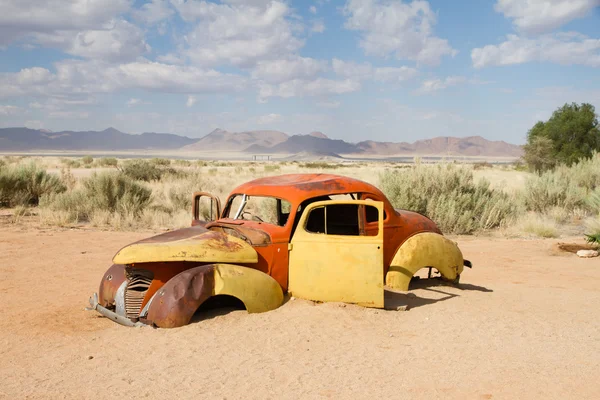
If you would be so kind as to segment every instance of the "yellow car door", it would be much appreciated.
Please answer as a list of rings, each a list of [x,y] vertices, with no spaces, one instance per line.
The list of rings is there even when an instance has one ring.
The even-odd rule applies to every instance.
[[[345,200],[343,201],[323,201],[310,204],[303,212],[290,244],[289,265],[289,292],[293,296],[310,300],[328,302],[347,302],[369,307],[384,308],[383,249],[383,203],[370,200]],[[363,223],[363,207],[375,207],[378,215],[378,232],[369,232],[370,237],[365,235],[364,229],[360,229]]]

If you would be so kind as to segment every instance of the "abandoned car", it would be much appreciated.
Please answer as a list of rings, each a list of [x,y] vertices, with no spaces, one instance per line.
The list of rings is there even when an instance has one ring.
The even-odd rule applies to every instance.
[[[99,289],[90,299],[91,309],[121,324],[129,326],[148,325],[165,328],[187,325],[201,305],[214,296],[230,296],[240,300],[248,312],[263,312],[275,309],[283,303],[284,293],[300,298],[324,302],[331,301],[353,303],[367,307],[384,308],[384,286],[406,291],[412,278],[421,268],[433,268],[447,281],[458,282],[464,266],[471,267],[455,243],[443,236],[434,222],[415,212],[394,209],[384,194],[371,184],[352,178],[329,174],[290,174],[256,179],[233,189],[222,210],[219,198],[204,192],[193,193],[192,226],[151,237],[123,247],[113,258],[114,263],[103,276]]]

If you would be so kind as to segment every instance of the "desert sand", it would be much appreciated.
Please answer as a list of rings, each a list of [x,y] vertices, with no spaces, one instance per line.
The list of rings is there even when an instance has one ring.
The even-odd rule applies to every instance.
[[[199,316],[191,325],[171,330],[123,327],[83,309],[115,252],[122,246],[151,234],[81,230],[53,230],[0,226],[0,307],[3,324],[0,335],[0,398],[87,399],[97,398],[302,399],[405,399],[532,399],[600,399],[600,313],[600,259],[579,259],[570,253],[557,253],[554,249],[557,240],[539,240],[455,237],[474,269],[464,271],[460,287],[437,286],[422,282],[408,294],[387,293],[387,306],[409,305],[408,311],[378,310],[343,304],[319,304],[292,298],[277,310],[262,314],[248,314],[242,310],[215,310]]]

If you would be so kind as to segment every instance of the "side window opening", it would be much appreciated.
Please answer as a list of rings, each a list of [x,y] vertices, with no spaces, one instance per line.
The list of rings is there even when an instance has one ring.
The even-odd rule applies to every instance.
[[[356,236],[362,236],[367,235],[363,229],[361,233],[359,218],[359,210],[361,206],[354,204],[334,204],[312,209],[308,217],[305,228],[306,232],[331,235]],[[378,211],[376,207],[366,205],[366,213],[376,216],[374,221],[378,221]],[[367,236],[376,236],[377,232],[370,231]]]

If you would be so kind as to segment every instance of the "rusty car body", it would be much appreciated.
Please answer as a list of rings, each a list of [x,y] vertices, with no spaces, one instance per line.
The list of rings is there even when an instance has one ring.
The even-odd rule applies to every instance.
[[[373,185],[353,178],[329,174],[291,174],[256,179],[239,186],[232,191],[222,209],[218,198],[208,193],[193,193],[192,226],[151,237],[129,245],[118,251],[101,281],[98,294],[92,295],[90,308],[119,323],[127,326],[148,325],[164,328],[178,327],[188,324],[198,309],[211,297],[229,296],[241,301],[248,312],[262,312],[272,310],[282,305],[284,294],[316,301],[338,301],[379,308],[384,307],[384,286],[406,291],[415,273],[423,268],[436,269],[444,280],[458,282],[464,266],[470,266],[455,243],[444,236],[433,221],[419,213],[395,209],[383,193]]]

